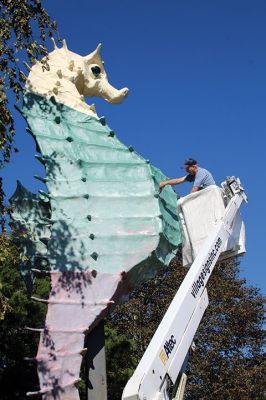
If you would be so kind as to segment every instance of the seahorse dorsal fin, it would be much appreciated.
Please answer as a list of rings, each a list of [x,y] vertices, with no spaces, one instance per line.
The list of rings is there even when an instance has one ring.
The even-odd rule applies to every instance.
[[[63,39],[63,48],[65,51],[69,51],[68,50],[67,44],[65,39]]]
[[[54,46],[54,49],[57,50],[58,48],[57,44],[56,43],[54,38],[52,37],[51,36],[51,40]]]

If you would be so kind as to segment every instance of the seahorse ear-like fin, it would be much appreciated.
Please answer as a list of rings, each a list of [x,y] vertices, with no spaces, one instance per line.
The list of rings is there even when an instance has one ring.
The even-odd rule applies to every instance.
[[[96,49],[91,53],[84,57],[85,61],[87,61],[87,62],[92,60],[96,58],[99,58],[101,60],[100,54],[100,50],[102,45],[103,44],[99,43]]]

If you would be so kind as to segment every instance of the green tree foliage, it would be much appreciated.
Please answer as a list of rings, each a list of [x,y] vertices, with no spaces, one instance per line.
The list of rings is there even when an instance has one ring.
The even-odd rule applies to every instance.
[[[19,252],[11,237],[1,233],[0,238],[0,286],[1,290],[0,295],[0,359],[0,400],[26,399],[25,392],[33,390],[38,390],[38,381],[36,371],[36,364],[24,360],[24,356],[32,358],[36,355],[39,338],[38,334],[25,329],[26,326],[39,328],[44,326],[44,322],[46,313],[46,305],[32,301],[28,296],[25,285],[22,279],[18,269],[20,258]],[[49,291],[49,280],[41,278],[36,280],[35,287],[35,294],[39,297],[46,298]]]
[[[257,288],[246,285],[246,281],[239,278],[239,263],[233,259],[217,265],[208,283],[208,291],[210,303],[195,338],[196,350],[190,357],[188,368],[188,380],[185,399],[190,400],[205,400],[214,398],[218,400],[260,400],[266,397],[265,386],[265,359],[263,355],[263,347],[265,340],[263,328],[263,311],[264,299]],[[114,327],[119,334],[126,334],[127,338],[134,341],[135,349],[131,355],[125,348],[117,349],[117,356],[120,360],[126,358],[129,364],[132,356],[131,366],[135,364],[136,359],[140,359],[165,312],[187,272],[176,259],[171,265],[154,279],[146,283],[134,291],[131,296],[130,301],[118,307],[108,320],[108,326]],[[116,392],[109,392],[109,398],[119,399],[127,380],[125,376],[124,382],[120,381],[120,388],[116,387]],[[116,368],[116,376],[120,376],[120,368],[118,362]],[[114,379],[113,375],[109,376],[109,380]]]
[[[108,399],[117,400],[121,400],[121,388],[133,373],[135,368],[137,365],[137,360],[135,356],[137,348],[136,347],[136,342],[134,339],[130,339],[124,334],[116,332],[118,331],[113,327],[108,324],[105,328],[105,345],[107,362],[108,380]]]
[[[4,202],[5,196],[5,194],[3,188],[3,180],[1,176],[0,178],[0,232],[4,231],[6,230],[6,226],[5,224],[7,215],[10,215],[10,208],[6,206]]]
[[[25,80],[25,76],[22,70],[22,60],[34,63],[37,59],[41,59],[47,55],[47,51],[45,44],[47,37],[51,37],[57,28],[56,22],[51,19],[43,7],[40,0],[0,0],[0,35],[1,39],[0,44],[0,113],[1,117],[0,124],[0,170],[9,161],[13,150],[18,151],[14,146],[14,138],[15,132],[14,119],[12,113],[12,104],[20,99],[22,91],[22,86]],[[6,230],[6,220],[11,210],[5,204],[5,194],[3,190],[3,182],[0,176],[0,232]],[[44,68],[48,68],[47,62],[43,61]]]
[[[263,348],[265,344],[265,333],[263,329],[265,300],[257,288],[246,285],[246,279],[239,279],[239,264],[232,260],[218,265],[208,287],[210,306],[197,335],[197,342],[198,350],[191,358],[189,366],[189,376],[188,399],[196,399],[207,400],[212,396],[219,400],[225,399],[234,400],[248,400],[253,399],[260,400],[266,398],[265,356],[263,354]]]
[[[22,89],[22,84],[25,80],[25,76],[20,69],[22,66],[20,59],[33,63],[38,59],[42,58],[48,54],[45,45],[46,37],[51,35],[57,29],[55,21],[52,20],[44,9],[40,0],[0,0],[0,34],[1,38],[0,47],[0,70],[1,74],[0,81],[0,112],[1,116],[0,127],[0,167],[9,161],[13,147],[14,135],[15,134],[14,121],[9,99],[19,100]],[[44,68],[48,66],[44,61]]]

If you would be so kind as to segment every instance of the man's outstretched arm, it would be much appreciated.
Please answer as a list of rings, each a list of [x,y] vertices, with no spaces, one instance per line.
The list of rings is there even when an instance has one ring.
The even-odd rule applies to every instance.
[[[175,178],[173,179],[160,182],[159,188],[159,192],[161,192],[165,186],[170,185],[175,185],[180,184],[186,181],[186,176],[179,178]]]

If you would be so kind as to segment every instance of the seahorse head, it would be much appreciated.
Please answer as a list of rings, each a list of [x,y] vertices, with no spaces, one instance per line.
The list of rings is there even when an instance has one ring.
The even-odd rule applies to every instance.
[[[93,96],[101,97],[111,103],[121,103],[128,94],[128,89],[124,88],[119,90],[113,87],[108,81],[107,75],[100,54],[101,43],[97,46],[96,50],[84,57],[73,52],[68,49],[65,41],[63,41],[63,46],[59,49],[53,40],[55,48],[48,56],[48,68],[44,68],[44,63],[38,61],[31,69],[26,84],[26,88],[32,92],[47,96],[55,96],[58,101],[78,110],[91,114],[96,114],[94,106],[90,106],[84,101],[84,96],[92,97]]]

